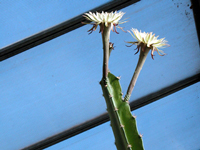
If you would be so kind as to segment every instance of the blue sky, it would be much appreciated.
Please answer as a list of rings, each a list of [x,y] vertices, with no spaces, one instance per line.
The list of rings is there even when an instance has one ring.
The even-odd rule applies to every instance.
[[[0,87],[1,91],[0,112],[0,128],[1,130],[0,141],[2,149],[7,150],[11,150],[23,148],[75,126],[98,116],[106,112],[106,107],[99,82],[102,76],[102,47],[101,34],[96,31],[89,35],[87,32],[92,26],[86,25],[68,33],[0,62]],[[130,101],[133,101],[199,73],[200,54],[194,19],[192,10],[187,6],[191,2],[188,0],[184,0],[181,5],[177,8],[177,2],[160,0],[152,0],[150,1],[140,1],[121,10],[126,13],[123,18],[128,18],[129,22],[121,25],[126,30],[133,28],[148,32],[153,32],[161,38],[165,37],[168,42],[171,46],[162,50],[168,55],[162,57],[155,53],[154,61],[149,54],[137,82]],[[145,148],[155,150],[155,145],[159,149],[177,149],[197,149],[199,145],[195,139],[199,139],[198,131],[200,130],[197,124],[200,119],[199,98],[199,82],[189,87],[133,112],[138,118],[138,123],[139,131],[144,134],[144,142]],[[87,3],[83,1],[72,3],[72,1],[54,1],[46,2],[37,0],[28,2],[21,1],[17,2],[1,1],[0,8],[2,10],[0,23],[1,25],[0,46],[1,48],[37,33],[58,24],[82,13],[107,2],[108,1],[92,1]],[[111,42],[115,43],[115,50],[112,52],[109,64],[110,71],[117,76],[121,75],[121,82],[122,90],[125,92],[134,71],[139,55],[135,55],[134,46],[129,49],[124,41],[132,41],[134,40],[129,33],[124,33],[118,29],[121,34],[111,33]],[[76,136],[63,143],[55,149],[77,149],[86,146],[92,150],[93,146],[88,144],[94,143],[98,145],[95,149],[101,149],[107,146],[113,149],[114,140],[111,133],[111,129],[108,122],[100,126]],[[99,141],[104,137],[108,140]],[[161,138],[163,142],[158,142]],[[184,14],[188,11],[188,15]]]

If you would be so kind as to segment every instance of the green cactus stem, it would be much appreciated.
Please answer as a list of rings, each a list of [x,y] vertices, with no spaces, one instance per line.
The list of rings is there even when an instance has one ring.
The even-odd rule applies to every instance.
[[[103,95],[105,99],[107,106],[107,110],[109,114],[111,122],[112,129],[114,133],[115,139],[115,143],[118,150],[144,150],[142,139],[141,135],[138,134],[137,128],[136,121],[135,117],[131,114],[130,106],[129,106],[128,102],[127,102],[123,100],[121,87],[119,82],[119,78],[115,76],[109,72],[107,77],[106,80],[106,84],[104,84],[104,79],[102,79],[100,83],[103,91]]]
[[[132,116],[129,104],[128,102],[123,100],[121,87],[119,82],[119,78],[110,73],[108,69],[108,62],[110,54],[113,48],[113,44],[109,43],[110,37],[110,26],[106,27],[104,25],[105,29],[104,27],[102,34],[103,46],[104,53],[103,64],[103,77],[100,83],[103,91],[103,95],[105,99],[107,106],[107,111],[108,111],[111,122],[111,126],[115,137],[115,143],[118,150],[144,150],[142,139],[141,135],[139,135],[137,129],[136,120],[134,116]]]

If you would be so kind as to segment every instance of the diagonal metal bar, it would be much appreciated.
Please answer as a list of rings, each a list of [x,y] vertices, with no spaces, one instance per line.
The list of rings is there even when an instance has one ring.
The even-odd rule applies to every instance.
[[[17,54],[27,50],[38,45],[48,41],[64,34],[71,31],[83,26],[82,22],[86,21],[84,17],[82,17],[82,14],[76,17],[59,24],[50,28],[40,32],[36,34],[22,40],[6,47],[0,49],[0,61],[4,60]],[[120,0],[115,1],[112,1],[94,9],[90,10],[91,11],[93,12],[98,11],[113,11],[118,10],[130,5],[139,1],[139,0]]]
[[[15,43],[4,48],[0,49],[0,61],[4,60],[17,54],[27,50],[38,45],[64,34],[78,28],[82,26],[81,22],[86,20],[80,14],[79,16],[64,22],[53,27],[38,33],[32,36]],[[25,148],[22,150],[36,150],[34,149],[40,150],[62,141],[78,134],[109,121],[109,117],[107,113],[100,116],[86,122],[82,124],[76,126],[63,132],[48,138]],[[151,103],[160,99],[168,95],[180,90],[184,88],[200,81],[200,73],[191,77],[174,84],[161,90],[143,97],[134,101],[130,103],[131,110],[134,110]],[[118,10],[130,5],[139,1],[140,0],[123,0],[121,1],[113,1],[92,10],[90,11],[111,11]],[[195,23],[196,23],[198,38],[199,36],[199,28],[200,30],[199,21],[200,12],[199,14],[200,3],[199,0],[191,0],[193,5],[192,5],[194,13]]]
[[[48,138],[44,140],[30,146],[23,149],[21,150],[40,150],[45,148],[62,141],[79,134],[90,129],[102,124],[110,120],[107,112],[93,119],[81,124],[71,128],[63,132]],[[131,109],[132,111],[139,108],[149,104],[160,99],[178,91],[191,85],[196,83],[200,81],[200,74],[198,74],[183,80],[165,88],[161,89],[161,90],[154,93],[152,93],[136,100],[130,103]]]
[[[200,43],[200,0],[191,0],[192,6],[191,4],[190,9],[193,9],[193,12],[196,26],[198,38],[199,40],[199,45]]]

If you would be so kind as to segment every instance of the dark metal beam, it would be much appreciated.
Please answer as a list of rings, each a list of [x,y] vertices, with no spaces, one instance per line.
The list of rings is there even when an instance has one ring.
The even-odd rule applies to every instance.
[[[86,122],[76,126],[63,132],[48,138],[44,140],[30,146],[23,149],[21,150],[40,150],[55,144],[62,141],[79,134],[83,132],[93,128],[106,122],[110,120],[108,114],[109,113],[106,113],[104,114]],[[198,74],[191,77],[176,83],[161,90],[143,97],[136,100],[130,103],[131,109],[132,110],[134,110],[151,103],[169,95],[189,86],[200,81],[200,74]]]
[[[4,60],[17,54],[27,50],[38,45],[48,41],[82,26],[84,25],[80,23],[86,20],[81,15],[64,22],[49,29],[45,30],[11,45],[0,49],[0,61]],[[86,122],[82,124],[76,126],[63,132],[48,138],[25,148],[22,150],[38,150],[43,149],[57,143],[67,139],[83,132],[109,121],[109,117],[107,113],[100,116]],[[143,97],[134,101],[130,103],[131,110],[134,110],[160,99],[182,89],[195,83],[200,81],[200,74],[191,77],[174,84],[161,90]],[[118,10],[130,5],[139,1],[140,0],[123,0],[121,1],[113,1],[92,10],[90,11],[113,11]],[[194,12],[194,16],[197,29],[197,33],[199,38],[200,43],[200,11],[199,0],[191,0],[193,4],[191,8],[192,8]]]
[[[48,29],[40,32],[34,35],[24,39],[20,41],[8,46],[1,49],[0,50],[0,61],[4,60],[17,54],[27,50],[38,45],[48,41],[64,34],[71,31],[83,26],[82,22],[86,21],[84,17],[82,17],[82,13],[81,15],[66,21]],[[130,5],[139,1],[140,0],[117,0],[105,4],[97,8],[90,10],[90,11],[94,12],[99,11],[97,12],[105,11],[110,12],[108,11],[113,11],[118,10]]]
[[[191,0],[192,5],[189,7],[194,10],[193,11],[196,27],[197,31],[197,32],[199,43],[200,46],[200,0]]]
[[[155,101],[160,100],[160,99],[176,92],[187,87],[200,81],[200,74],[196,74],[198,75],[195,75],[189,78],[183,80],[172,85],[162,89],[154,93],[152,93],[136,100],[134,101],[130,104],[131,110],[134,110],[142,107]]]

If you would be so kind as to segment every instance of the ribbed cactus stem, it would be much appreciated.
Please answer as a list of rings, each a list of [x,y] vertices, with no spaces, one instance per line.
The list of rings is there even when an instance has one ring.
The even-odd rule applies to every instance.
[[[104,80],[102,79],[100,83],[103,91],[103,95],[105,99],[107,106],[107,111],[108,111],[111,122],[111,126],[115,137],[115,143],[118,150],[144,150],[142,139],[137,130],[136,119],[131,113],[130,107],[128,103],[122,99],[122,92],[121,87],[119,82],[119,78],[110,73],[108,73],[108,75],[106,85],[104,84]]]
[[[103,62],[103,77],[100,83],[103,91],[103,95],[105,99],[107,106],[107,111],[108,111],[111,122],[111,126],[113,130],[114,133],[116,146],[118,150],[141,150],[145,149],[143,147],[142,140],[138,133],[137,128],[135,117],[132,116],[129,104],[125,101],[123,100],[121,87],[119,81],[120,78],[115,76],[109,72],[108,67],[108,62],[110,54],[113,48],[113,43],[112,46],[109,42],[110,38],[110,31],[111,27],[109,24],[108,27],[104,27],[102,34],[103,48],[104,52],[103,57],[104,55]]]
[[[124,98],[125,101],[127,101],[131,98],[130,97],[135,85],[140,72],[144,64],[149,51],[151,50],[148,48],[147,48],[143,50],[141,48],[140,52],[139,59],[134,73],[130,83],[126,94]]]

